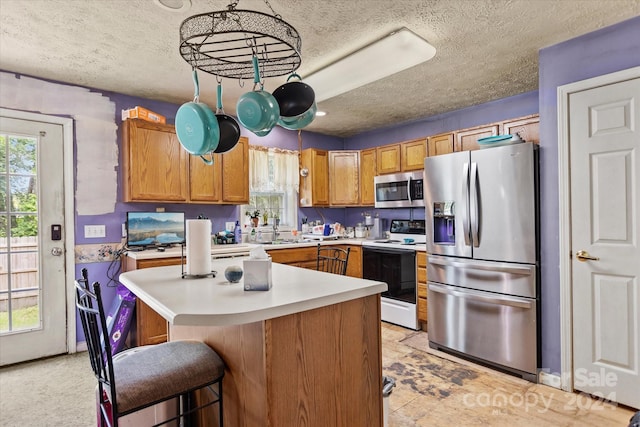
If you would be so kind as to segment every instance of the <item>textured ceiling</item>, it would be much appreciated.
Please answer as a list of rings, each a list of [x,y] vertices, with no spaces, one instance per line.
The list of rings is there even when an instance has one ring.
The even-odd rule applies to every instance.
[[[329,115],[316,119],[307,129],[321,134],[344,136],[437,114],[537,89],[538,83],[538,50],[640,14],[640,0],[324,0],[268,0],[273,9],[298,30],[302,39],[302,64],[298,71],[303,77],[396,29],[406,27],[429,41],[438,51],[432,60],[390,77],[320,103],[318,107]],[[178,13],[163,10],[151,0],[0,0],[0,69],[129,95],[181,104],[193,98],[190,67],[178,54],[180,22],[194,14],[226,9],[227,1],[193,0],[189,11]],[[225,112],[234,115],[237,98],[253,86],[247,81],[242,89],[236,80],[223,79]],[[216,77],[200,73],[201,100],[215,108]],[[240,0],[236,8],[271,13],[263,0]],[[285,81],[286,76],[266,80],[265,89],[271,91]]]

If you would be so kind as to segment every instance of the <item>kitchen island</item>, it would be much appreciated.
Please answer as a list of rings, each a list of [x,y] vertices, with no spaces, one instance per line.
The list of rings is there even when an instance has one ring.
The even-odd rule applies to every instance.
[[[242,283],[230,284],[224,277],[224,270],[231,265],[242,265],[242,258],[215,260],[212,268],[219,273],[215,278],[181,279],[181,266],[156,267],[127,272],[120,275],[120,281],[170,323],[170,340],[193,339],[204,341],[220,354],[227,366],[223,383],[225,425],[240,426],[328,426],[382,426],[382,379],[380,305],[380,293],[388,289],[385,283],[324,273],[273,263],[273,288],[269,291],[245,292]]]

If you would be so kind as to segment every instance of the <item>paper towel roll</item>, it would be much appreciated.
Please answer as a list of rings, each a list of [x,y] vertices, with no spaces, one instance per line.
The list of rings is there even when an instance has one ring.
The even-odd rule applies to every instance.
[[[191,275],[202,275],[211,273],[211,235],[212,225],[210,219],[196,219],[194,220],[186,220],[186,274]]]

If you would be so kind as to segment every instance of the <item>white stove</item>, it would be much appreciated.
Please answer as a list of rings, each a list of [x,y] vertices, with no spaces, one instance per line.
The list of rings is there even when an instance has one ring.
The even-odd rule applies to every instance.
[[[419,328],[417,317],[417,297],[415,252],[417,247],[426,247],[425,220],[392,220],[390,226],[390,238],[363,242],[363,278],[387,282],[388,290],[382,293],[381,304],[381,314],[382,320],[416,330]]]
[[[425,249],[426,242],[425,225],[425,220],[399,220],[395,219],[391,221],[389,232],[389,239],[380,239],[363,241],[362,246],[389,248],[413,250],[419,249]]]

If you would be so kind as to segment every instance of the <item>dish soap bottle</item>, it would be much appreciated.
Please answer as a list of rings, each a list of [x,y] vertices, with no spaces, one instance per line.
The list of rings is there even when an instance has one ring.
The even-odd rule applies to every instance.
[[[236,244],[242,243],[241,230],[238,219],[235,224],[234,233],[234,240]]]

